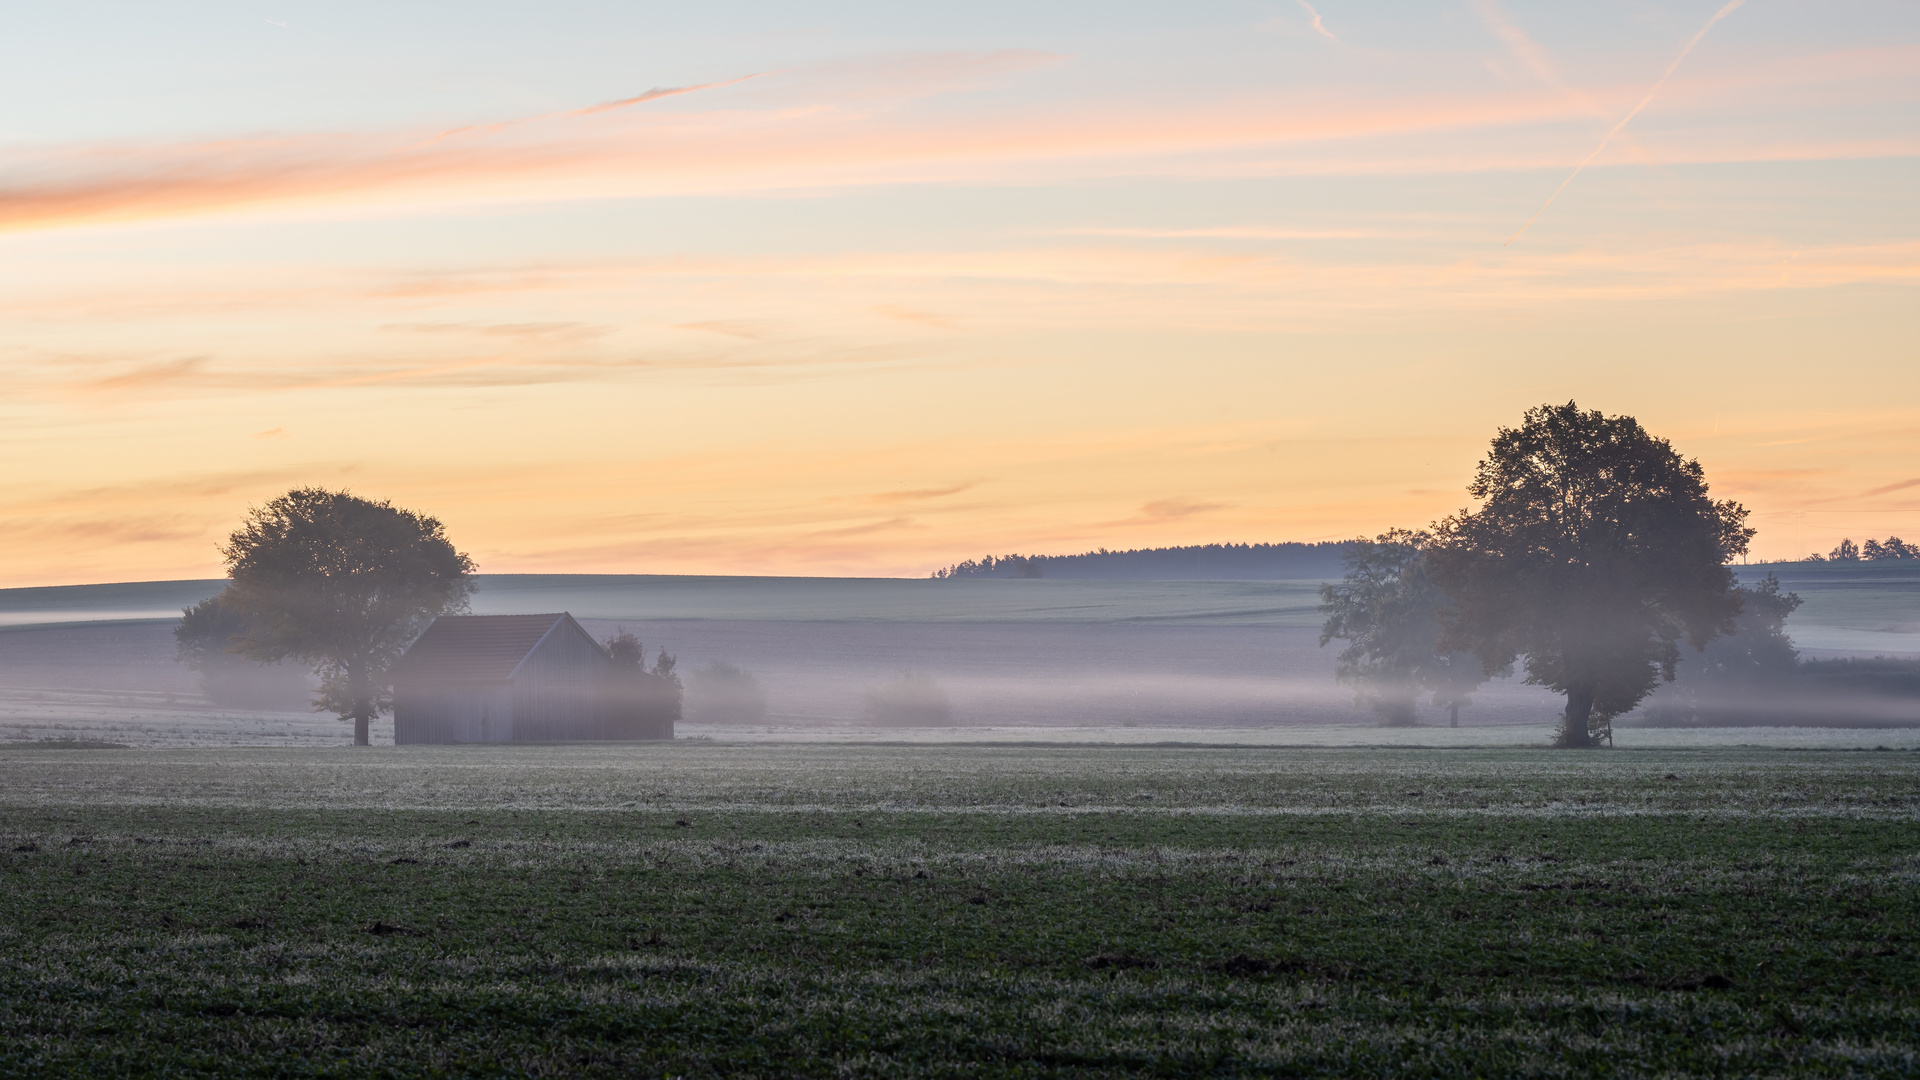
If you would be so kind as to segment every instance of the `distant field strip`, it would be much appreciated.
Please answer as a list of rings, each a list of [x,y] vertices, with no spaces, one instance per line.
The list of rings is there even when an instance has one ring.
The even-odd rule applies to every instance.
[[[1544,750],[1482,749],[918,745],[884,746],[681,743],[666,744],[384,748],[376,751],[251,749],[103,752],[0,749],[0,805],[154,805],[409,810],[473,807],[560,811],[697,810],[789,814],[832,812],[1077,815],[1504,814],[1596,814],[1913,813],[1920,805],[1920,753],[1905,751],[1642,750],[1564,754]]]

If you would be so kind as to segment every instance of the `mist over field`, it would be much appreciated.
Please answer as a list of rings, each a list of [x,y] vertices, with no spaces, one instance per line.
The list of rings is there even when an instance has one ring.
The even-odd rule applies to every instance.
[[[1385,738],[1332,675],[1334,648],[1319,647],[1318,581],[927,580],[543,575],[483,575],[471,606],[479,615],[570,610],[597,639],[624,629],[676,656],[690,691],[681,733],[727,738],[809,736],[1019,738],[1029,729],[1063,738],[1246,740],[1270,730],[1336,729],[1359,741]],[[0,740],[91,738],[130,743],[334,743],[344,736],[341,722],[305,707],[313,680],[295,669],[263,670],[257,696],[237,703],[208,701],[197,674],[176,662],[172,629],[180,610],[218,592],[222,581],[183,581],[0,591]],[[1786,627],[1806,659],[1920,655],[1920,568],[1790,564],[1742,570],[1747,582],[1772,571],[1805,601]],[[1722,703],[1751,724],[1882,726],[1920,723],[1920,698],[1893,679],[1824,697],[1817,680],[1788,693],[1774,689]],[[1515,677],[1488,682],[1461,713],[1461,725],[1513,742],[1542,737],[1559,716],[1560,699]],[[868,700],[905,676],[923,681],[950,704],[945,715],[875,715]],[[764,703],[763,711],[717,706],[702,693],[702,674],[719,666],[741,674]],[[1441,740],[1447,714],[1423,702],[1419,737]],[[391,740],[391,720],[375,725],[376,740]]]
[[[0,587],[0,1077],[690,1077],[1059,1080],[1129,1077],[1920,1077],[1920,541],[1920,366],[1920,2],[1040,4],[344,4],[14,4],[0,27]]]

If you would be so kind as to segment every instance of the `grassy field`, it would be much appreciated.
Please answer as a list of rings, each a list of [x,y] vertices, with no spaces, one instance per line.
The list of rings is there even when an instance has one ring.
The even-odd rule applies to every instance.
[[[0,749],[0,1075],[1033,1075],[1892,1075],[1920,1073],[1920,756],[1912,752],[1396,750],[680,744],[647,747],[141,751]]]

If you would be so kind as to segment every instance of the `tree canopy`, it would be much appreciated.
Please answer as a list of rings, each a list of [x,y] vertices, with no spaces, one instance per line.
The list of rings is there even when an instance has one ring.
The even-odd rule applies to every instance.
[[[676,671],[676,657],[660,648],[652,669],[647,668],[645,647],[638,637],[622,626],[601,643],[613,662],[611,686],[617,738],[653,737],[662,730],[669,731],[682,717],[684,691],[682,681]]]
[[[183,610],[182,620],[175,626],[176,661],[198,673],[202,693],[216,706],[244,708],[276,708],[305,703],[312,693],[305,670],[294,664],[259,664],[228,650],[252,626],[251,620],[227,607],[217,595]]]
[[[1396,529],[1370,540],[1364,537],[1348,542],[1343,558],[1346,572],[1340,581],[1321,586],[1323,622],[1320,643],[1323,647],[1338,638],[1351,642],[1336,658],[1336,679],[1354,687],[1356,704],[1376,712],[1386,726],[1410,726],[1416,722],[1416,699],[1422,691],[1432,690],[1434,704],[1449,708],[1456,726],[1459,707],[1470,703],[1470,693],[1488,677],[1470,655],[1441,653],[1439,612],[1447,600],[1427,572],[1423,549],[1431,540],[1427,533]]]
[[[1697,649],[1731,629],[1743,603],[1727,563],[1745,551],[1753,533],[1742,505],[1710,499],[1702,467],[1645,431],[1634,418],[1581,410],[1571,403],[1530,409],[1520,427],[1500,429],[1468,490],[1482,505],[1439,522],[1427,551],[1429,571],[1452,602],[1444,617],[1443,648],[1471,650],[1489,672],[1524,654],[1527,680],[1567,695],[1560,745],[1585,746],[1617,716],[1634,707],[1662,679],[1673,679],[1682,639]]]
[[[312,665],[321,678],[321,695],[315,706],[354,721],[356,745],[367,745],[370,721],[389,706],[387,672],[410,641],[435,617],[464,610],[473,586],[473,561],[455,549],[438,520],[343,492],[303,487],[252,510],[223,548],[231,581],[218,604],[243,619],[245,628],[232,639],[231,651],[263,663],[289,659]]]
[[[1796,593],[1783,593],[1778,578],[1770,573],[1757,584],[1738,588],[1743,604],[1732,632],[1715,639],[1699,653],[1687,656],[1678,664],[1675,682],[1657,692],[1643,710],[1650,719],[1663,723],[1732,721],[1753,712],[1761,697],[1779,697],[1798,673],[1798,652],[1784,627],[1789,617],[1803,602]]]
[[[693,718],[698,722],[756,724],[765,722],[768,711],[767,695],[757,679],[751,672],[727,662],[714,660],[693,671],[688,693],[688,706]]]

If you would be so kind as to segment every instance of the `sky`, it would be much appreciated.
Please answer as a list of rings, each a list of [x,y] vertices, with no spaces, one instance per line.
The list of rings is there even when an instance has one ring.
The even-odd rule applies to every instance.
[[[437,516],[483,571],[917,576],[966,557],[1198,543],[1328,540],[1425,524],[1469,505],[1464,488],[1494,433],[1544,402],[1629,414],[1703,464],[1714,493],[1753,510],[1756,560],[1920,530],[1920,7],[1909,0],[1497,0],[1127,3],[297,3],[173,3],[10,2],[0,13],[0,587],[221,575],[220,542],[253,507],[296,485],[337,487]]]

